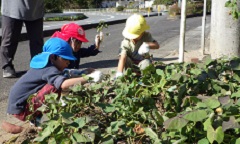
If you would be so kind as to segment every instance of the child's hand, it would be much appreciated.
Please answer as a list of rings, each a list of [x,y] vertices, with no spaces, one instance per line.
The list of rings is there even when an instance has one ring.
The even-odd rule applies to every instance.
[[[95,37],[95,42],[96,48],[99,48],[100,47],[101,39],[100,41],[100,36],[97,34]]]
[[[86,75],[92,78],[93,80],[91,81],[95,82],[98,82],[102,80],[103,78],[103,73],[100,71],[93,71],[95,72],[90,73],[92,74]]]
[[[101,30],[99,34],[101,43],[103,40],[103,36],[104,38],[103,33]]]
[[[116,71],[116,75],[115,78],[122,77],[123,75],[123,73],[118,71],[117,73]]]
[[[143,42],[143,43],[140,47],[138,51],[138,54],[141,55],[146,55],[144,54],[149,53],[150,48],[148,44],[145,42]]]

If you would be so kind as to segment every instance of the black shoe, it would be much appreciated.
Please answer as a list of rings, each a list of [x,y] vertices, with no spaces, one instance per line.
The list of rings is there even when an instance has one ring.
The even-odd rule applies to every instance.
[[[16,78],[16,73],[14,67],[10,66],[7,66],[7,67],[3,69],[3,78]]]

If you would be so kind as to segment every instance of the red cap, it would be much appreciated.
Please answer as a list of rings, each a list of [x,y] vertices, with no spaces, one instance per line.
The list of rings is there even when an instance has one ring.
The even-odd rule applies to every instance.
[[[82,27],[77,24],[73,23],[68,23],[70,24],[66,24],[62,26],[61,31],[62,32],[55,32],[52,37],[58,37],[66,41],[68,41],[70,37],[76,38],[77,39],[83,42],[88,42],[88,41],[85,35],[85,32]]]
[[[51,36],[52,38],[55,37],[65,40],[63,41],[68,41],[71,37],[71,36],[58,31],[57,31]]]

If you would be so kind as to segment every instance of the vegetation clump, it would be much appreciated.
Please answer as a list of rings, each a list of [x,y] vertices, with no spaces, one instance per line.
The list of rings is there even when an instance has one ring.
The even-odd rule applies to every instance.
[[[62,107],[61,102],[56,94],[51,94],[46,97],[48,103],[44,104],[38,111],[47,111],[47,116],[49,120],[42,124],[43,130],[34,140],[37,143],[111,143],[169,143],[240,143],[240,127],[239,123],[240,117],[240,58],[229,59],[225,58],[214,60],[207,57],[200,63],[164,64],[160,62],[156,62],[143,71],[136,69],[128,69],[124,76],[112,81],[110,75],[106,75],[105,80],[101,83],[93,83],[86,85],[76,85],[67,96],[63,96],[62,100],[67,104]]]
[[[87,17],[85,15],[81,14],[79,15],[67,16],[63,16],[49,17],[44,18],[44,21],[72,21],[86,19]]]

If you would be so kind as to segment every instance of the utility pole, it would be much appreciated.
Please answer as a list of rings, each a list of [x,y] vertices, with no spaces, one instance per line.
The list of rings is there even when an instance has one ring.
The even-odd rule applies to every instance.
[[[184,62],[184,57],[185,41],[185,37],[186,21],[186,0],[184,0],[182,1],[181,12],[181,18],[180,33],[179,48],[179,63]]]
[[[226,0],[212,0],[211,20],[210,37],[210,49],[211,57],[214,59],[219,58],[224,56],[231,57],[239,57],[240,55],[240,37],[239,39],[240,33],[240,19],[234,20],[230,14],[229,16],[229,11],[231,11],[231,9],[227,7],[225,7]],[[240,9],[240,3],[237,3],[237,8]]]
[[[202,21],[202,32],[201,43],[202,53],[204,56],[205,52],[205,32],[206,18],[206,12],[207,0],[204,0],[204,7]]]

